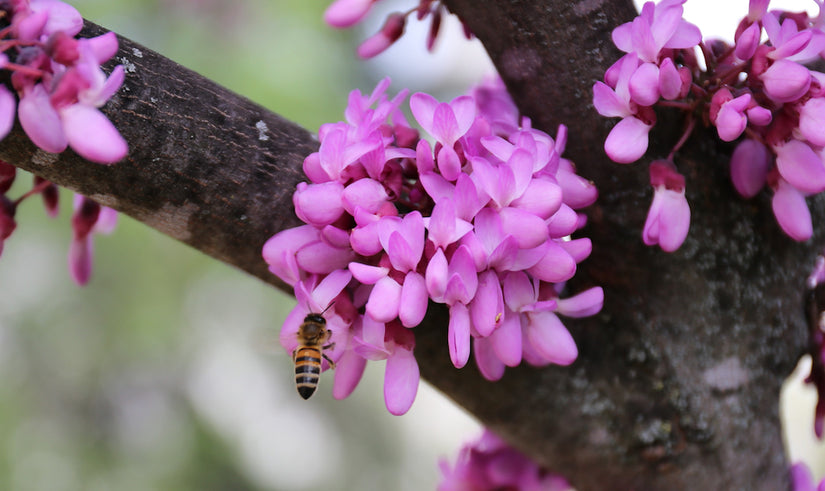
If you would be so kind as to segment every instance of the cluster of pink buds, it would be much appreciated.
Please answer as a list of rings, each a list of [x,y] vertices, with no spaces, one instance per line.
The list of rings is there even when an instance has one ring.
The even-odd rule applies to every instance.
[[[468,444],[461,449],[453,468],[444,460],[439,462],[442,473],[442,479],[438,486],[438,491],[491,490],[550,491],[567,491],[572,489],[569,483],[562,477],[548,472],[517,450],[511,447],[490,431],[486,429],[478,441]]]
[[[83,19],[73,7],[57,0],[8,0],[0,3],[0,17],[7,25],[0,30],[0,69],[11,71],[11,83],[19,99],[19,105],[10,89],[0,84],[0,139],[4,138],[12,128],[16,113],[22,127],[32,142],[45,151],[55,153],[61,152],[69,146],[84,158],[97,163],[111,163],[122,159],[127,154],[127,144],[113,125],[99,109],[120,87],[124,79],[124,69],[118,65],[107,78],[99,65],[110,59],[117,51],[118,43],[114,32],[88,39],[74,39],[83,26]]]
[[[448,12],[439,0],[419,0],[419,5],[406,12],[396,12],[389,15],[380,31],[363,42],[357,49],[357,54],[362,58],[371,58],[383,52],[399,39],[403,34],[407,20],[413,13],[420,22],[430,18],[430,27],[426,43],[428,51],[432,51],[441,27],[443,16]],[[325,21],[330,25],[337,28],[348,28],[361,21],[378,0],[337,0],[329,6],[324,15]],[[471,35],[465,26],[465,34],[469,39]]]
[[[768,0],[751,0],[748,15],[738,24],[733,47],[717,40],[704,44],[698,28],[682,19],[684,0],[665,0],[657,4],[647,1],[636,20],[617,27],[612,34],[617,47],[627,53],[606,71],[604,82],[594,84],[594,105],[601,116],[622,118],[605,140],[605,152],[615,162],[628,163],[638,160],[647,150],[649,133],[656,122],[654,107],[673,107],[684,111],[687,119],[686,130],[668,157],[669,162],[699,121],[714,126],[720,139],[729,142],[741,138],[731,157],[730,172],[734,188],[745,198],[753,197],[766,185],[773,192],[772,208],[781,229],[795,240],[802,241],[812,237],[812,222],[805,198],[825,190],[825,74],[808,69],[800,63],[820,57],[825,53],[825,35],[822,15],[813,19],[807,14],[768,10]],[[704,63],[702,68],[696,55],[697,45],[701,50]],[[682,229],[686,224],[678,222],[671,227]],[[674,219],[685,220],[684,214],[677,214]],[[681,242],[669,244],[677,249]]]
[[[75,211],[71,221],[73,232],[73,238],[70,244],[68,258],[68,266],[72,279],[79,285],[84,285],[90,280],[92,260],[92,233],[111,233],[117,222],[117,212],[110,208],[102,206],[88,198],[75,194],[74,205]],[[58,215],[58,186],[35,175],[32,189],[13,200],[6,196],[17,176],[17,168],[0,160],[0,255],[2,255],[4,241],[13,233],[17,226],[15,215],[20,204],[28,198],[40,194],[47,213],[52,219]]]
[[[332,336],[329,357],[337,363],[333,396],[347,397],[359,380],[366,360],[386,359],[385,402],[391,414],[405,413],[414,399],[420,377],[414,355],[414,328],[423,320],[430,301],[449,307],[448,343],[452,363],[460,369],[468,362],[472,345],[480,372],[491,381],[501,378],[505,368],[525,361],[535,366],[572,363],[578,354],[575,342],[556,314],[572,317],[589,316],[602,309],[603,290],[596,286],[571,297],[561,298],[565,283],[591,251],[590,239],[570,237],[586,223],[576,210],[592,204],[598,195],[593,184],[577,175],[571,161],[560,157],[567,137],[563,126],[555,139],[531,127],[529,119],[521,118],[500,80],[491,81],[445,104],[424,93],[413,94],[408,104],[414,117],[434,143],[420,137],[400,110],[406,91],[389,100],[385,94],[390,80],[384,79],[368,97],[352,91],[345,113],[346,121],[320,127],[320,150],[305,159],[303,169],[311,183],[299,183],[293,199],[297,216],[307,225],[279,232],[264,245],[263,256],[273,273],[294,287],[297,305],[284,322],[280,342],[290,354],[296,348],[298,327],[308,313],[324,311]]]

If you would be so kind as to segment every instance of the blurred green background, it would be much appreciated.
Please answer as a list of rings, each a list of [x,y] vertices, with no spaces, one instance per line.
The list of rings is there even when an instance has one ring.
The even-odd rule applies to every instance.
[[[411,412],[397,419],[385,411],[382,397],[383,363],[371,363],[359,388],[345,402],[331,399],[331,374],[323,376],[317,395],[306,402],[294,390],[291,360],[278,344],[277,333],[294,301],[242,272],[229,268],[124,216],[113,235],[95,237],[95,272],[87,288],[74,287],[66,270],[71,194],[64,191],[60,217],[49,220],[37,198],[26,201],[18,211],[19,226],[0,257],[0,490],[278,490],[433,489],[438,479],[437,457],[453,458],[461,442],[478,434],[477,423],[423,383]],[[423,53],[424,29],[412,25],[401,44],[369,63],[354,58],[356,44],[377,29],[392,1],[381,2],[369,28],[338,32],[322,25],[322,11],[329,2],[188,0],[144,1],[78,0],[71,2],[85,17],[151,48],[314,131],[321,123],[340,120],[351,88],[369,91],[380,78],[391,74],[395,87],[429,91],[444,99],[463,91],[490,68],[477,44],[456,41],[457,50],[443,39],[433,58]],[[812,399],[810,392],[788,399],[786,415],[795,429],[795,452],[822,463],[821,447],[811,444]],[[21,174],[9,197],[15,198],[29,189],[30,177]],[[460,41],[460,28],[450,24],[447,32]]]

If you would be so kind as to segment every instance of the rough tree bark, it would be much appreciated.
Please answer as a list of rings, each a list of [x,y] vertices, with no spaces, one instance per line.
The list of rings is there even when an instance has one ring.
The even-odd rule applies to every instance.
[[[573,291],[597,284],[605,288],[605,307],[600,316],[567,322],[580,348],[580,359],[571,367],[509,369],[501,382],[491,384],[480,377],[474,367],[453,370],[447,353],[445,312],[434,308],[418,329],[416,353],[424,377],[508,440],[550,468],[565,474],[578,489],[788,489],[778,415],[778,389],[805,346],[805,328],[801,310],[802,284],[823,237],[798,245],[782,234],[772,216],[766,195],[747,203],[735,196],[726,174],[728,149],[700,136],[692,139],[676,163],[686,176],[693,215],[690,235],[680,251],[670,255],[643,245],[639,236],[651,195],[644,162],[626,166],[608,163],[600,146],[610,125],[590,110],[590,86],[617,56],[609,40],[610,29],[634,16],[628,2],[600,2],[449,0],[448,4],[482,40],[522,110],[533,118],[535,125],[553,134],[561,121],[572,129],[566,155],[578,163],[581,174],[595,181],[601,193],[586,230],[595,248],[571,284]],[[259,252],[264,240],[277,231],[297,224],[290,201],[304,157],[318,146],[308,132],[133,42],[122,38],[117,62],[126,64],[129,72],[123,90],[105,109],[131,145],[129,158],[111,167],[88,163],[69,151],[57,156],[37,150],[17,127],[0,145],[1,158],[130,215],[163,232],[287,291],[266,269]],[[662,123],[654,132],[651,156],[663,156],[678,137],[679,120]],[[820,199],[813,210],[815,223],[824,215]],[[101,33],[100,28],[87,24],[86,35]]]

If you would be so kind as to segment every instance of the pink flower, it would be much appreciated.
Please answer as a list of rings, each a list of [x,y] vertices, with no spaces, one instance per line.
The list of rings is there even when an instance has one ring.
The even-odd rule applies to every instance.
[[[92,233],[110,234],[116,225],[117,213],[110,208],[101,206],[90,199],[80,195],[75,195],[74,204],[75,213],[72,218],[73,239],[70,244],[68,258],[68,267],[73,280],[82,287],[89,281],[91,275],[93,250]]]
[[[474,100],[469,96],[460,96],[448,103],[440,103],[430,95],[422,93],[416,93],[411,97],[410,106],[412,112],[418,123],[443,146],[438,152],[437,158],[440,172],[448,181],[456,181],[461,170],[461,163],[454,147],[456,143],[470,128],[476,116],[476,108]]]
[[[542,360],[533,360],[532,364],[540,364],[552,363],[562,365],[569,365],[577,358],[578,352],[575,342],[569,332],[558,317],[553,312],[557,306],[556,299],[540,299],[540,283],[536,280],[531,280],[525,273],[517,272],[511,272],[504,278],[503,289],[505,304],[517,316],[521,316],[521,324],[524,337],[528,342],[534,353],[540,356]]]
[[[628,163],[636,161],[646,152],[648,145],[648,134],[652,128],[656,117],[649,110],[641,113],[639,108],[631,100],[631,94],[630,81],[638,66],[638,59],[635,53],[627,54],[615,64],[615,89],[601,82],[597,82],[593,87],[594,96],[593,103],[599,114],[608,117],[622,117],[623,119],[612,129],[605,142],[605,151],[612,160],[621,163]]]
[[[745,139],[738,144],[731,157],[730,166],[731,178],[735,188],[744,198],[752,198],[760,191],[765,184],[771,162],[771,157],[766,147],[758,141],[750,139]]]
[[[18,115],[23,128],[34,143],[46,151],[54,153],[63,151],[68,145],[83,157],[97,163],[113,163],[123,158],[128,150],[127,144],[107,117],[98,110],[122,85],[125,74],[122,66],[116,66],[107,78],[98,65],[116,52],[117,40],[112,32],[96,38],[78,41],[79,59],[56,77],[57,84],[48,88],[42,83],[33,84],[29,83],[22,87]]]
[[[386,360],[384,387],[385,404],[389,412],[394,415],[401,415],[407,412],[414,401],[420,379],[420,374],[418,365],[413,354],[415,343],[412,331],[407,330],[396,323],[383,323],[372,321],[364,318],[359,334],[357,326],[353,339],[355,343],[355,351],[367,360]]]
[[[739,137],[745,129],[747,122],[747,118],[745,112],[751,101],[751,95],[747,93],[735,98],[731,96],[729,91],[725,90],[719,90],[714,95],[714,99],[722,99],[718,112],[715,118],[711,117],[712,122],[716,125],[719,137],[724,141],[732,141]]]
[[[372,6],[377,0],[337,0],[328,7],[324,13],[324,21],[331,26],[339,28],[345,28],[350,27],[363,19],[366,15]]]
[[[342,355],[349,344],[350,328],[351,321],[348,317],[351,310],[351,305],[344,290],[353,276],[346,270],[337,270],[320,279],[318,275],[312,275],[296,284],[294,289],[297,302],[295,307],[287,316],[280,333],[280,342],[283,348],[290,354],[294,351],[298,344],[297,332],[307,314],[324,312],[328,328],[331,332],[330,344],[335,344],[332,348],[324,351],[333,361],[337,361]]]
[[[810,238],[813,233],[811,215],[805,200],[805,195],[795,187],[789,184],[784,179],[778,178],[774,187],[775,191],[772,200],[772,206],[774,214],[780,226],[785,233],[795,240],[800,241],[804,241]]]
[[[658,61],[658,55],[663,48],[681,49],[690,48],[698,44],[701,40],[701,33],[697,27],[682,19],[683,5],[686,0],[665,0],[655,4],[649,0],[643,6],[640,14],[634,21],[623,24],[614,29],[612,36],[614,42],[619,49],[627,53],[636,52],[641,60],[654,63]]]
[[[744,30],[739,36],[736,41],[735,56],[742,60],[749,60],[755,53],[760,42],[761,30],[761,26],[757,23],[753,23]]]
[[[365,59],[373,57],[383,52],[388,48],[403,35],[406,19],[405,14],[396,13],[389,15],[381,30],[360,44],[357,50],[358,56]]]
[[[517,489],[523,491],[566,491],[570,489],[569,483],[560,476],[550,473],[521,453],[508,445],[489,430],[485,430],[481,437],[475,442],[469,443],[462,448],[452,469],[446,460],[442,460],[438,463],[442,473],[442,479],[438,486],[438,491],[461,491],[474,490]]]
[[[467,306],[475,295],[478,284],[478,277],[470,250],[467,246],[461,246],[453,253],[449,263],[441,248],[437,250],[428,264],[426,274],[426,285],[430,296],[434,301],[447,304],[450,308],[450,320],[448,328],[448,336],[451,359],[456,368],[462,368],[469,359],[470,349],[470,318]]]
[[[267,240],[262,249],[263,258],[269,265],[269,269],[286,283],[294,286],[308,274],[328,274],[334,271],[346,268],[350,261],[354,260],[354,255],[345,242],[346,236],[341,237],[332,227],[325,227],[322,231],[307,225],[282,231]]]
[[[798,99],[808,91],[811,83],[811,75],[809,70],[805,67],[797,63],[783,59],[780,59],[773,63],[760,77],[764,85],[766,95],[776,102],[784,103],[793,101]]]
[[[318,184],[299,183],[293,197],[293,203],[298,217],[303,221],[318,228],[334,223],[344,212],[343,198],[344,186],[339,182],[332,181]]]
[[[776,157],[776,165],[779,172],[786,181],[803,192],[816,193],[825,190],[825,165],[819,155],[806,143],[796,140],[791,140],[784,144],[773,147]]]
[[[604,149],[607,155],[616,162],[621,163],[629,163],[634,162],[640,158],[646,152],[649,141],[648,135],[653,126],[635,117],[628,117],[623,119],[617,124],[613,128],[605,141]]]
[[[810,99],[803,104],[800,109],[799,120],[799,129],[805,139],[814,145],[819,146],[825,146],[825,98],[820,97]]]
[[[654,188],[654,198],[648,213],[643,232],[643,242],[648,245],[659,245],[665,252],[672,252],[678,249],[686,238],[690,221],[690,209],[685,196],[685,188],[684,177],[676,171],[672,163],[667,161],[658,160],[651,163],[650,168],[651,184]]]

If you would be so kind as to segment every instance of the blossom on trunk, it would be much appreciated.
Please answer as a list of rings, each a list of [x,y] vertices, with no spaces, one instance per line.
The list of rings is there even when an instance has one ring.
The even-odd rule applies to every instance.
[[[647,154],[649,134],[656,122],[652,115],[655,108],[683,111],[685,133],[672,142],[673,147],[666,159],[671,161],[699,123],[714,126],[721,141],[738,142],[730,162],[731,180],[741,196],[751,199],[767,186],[773,192],[772,207],[781,229],[794,240],[803,241],[812,236],[812,226],[805,198],[825,191],[825,123],[825,74],[808,68],[803,63],[822,56],[825,51],[825,32],[822,28],[822,15],[812,18],[806,12],[792,13],[768,9],[768,0],[751,0],[747,14],[736,28],[733,47],[719,40],[702,41],[700,30],[682,18],[684,0],[665,0],[656,4],[648,1],[637,18],[614,29],[613,40],[617,47],[626,53],[605,72],[604,81],[593,85],[593,105],[602,116],[622,118],[605,139],[605,152],[609,158],[619,163],[633,162]],[[655,186],[656,191],[643,236],[646,244],[658,244],[667,250],[681,245],[689,220],[689,208],[680,185],[676,188]],[[678,224],[678,229],[660,229],[658,224]],[[697,59],[697,43],[705,60]]]

